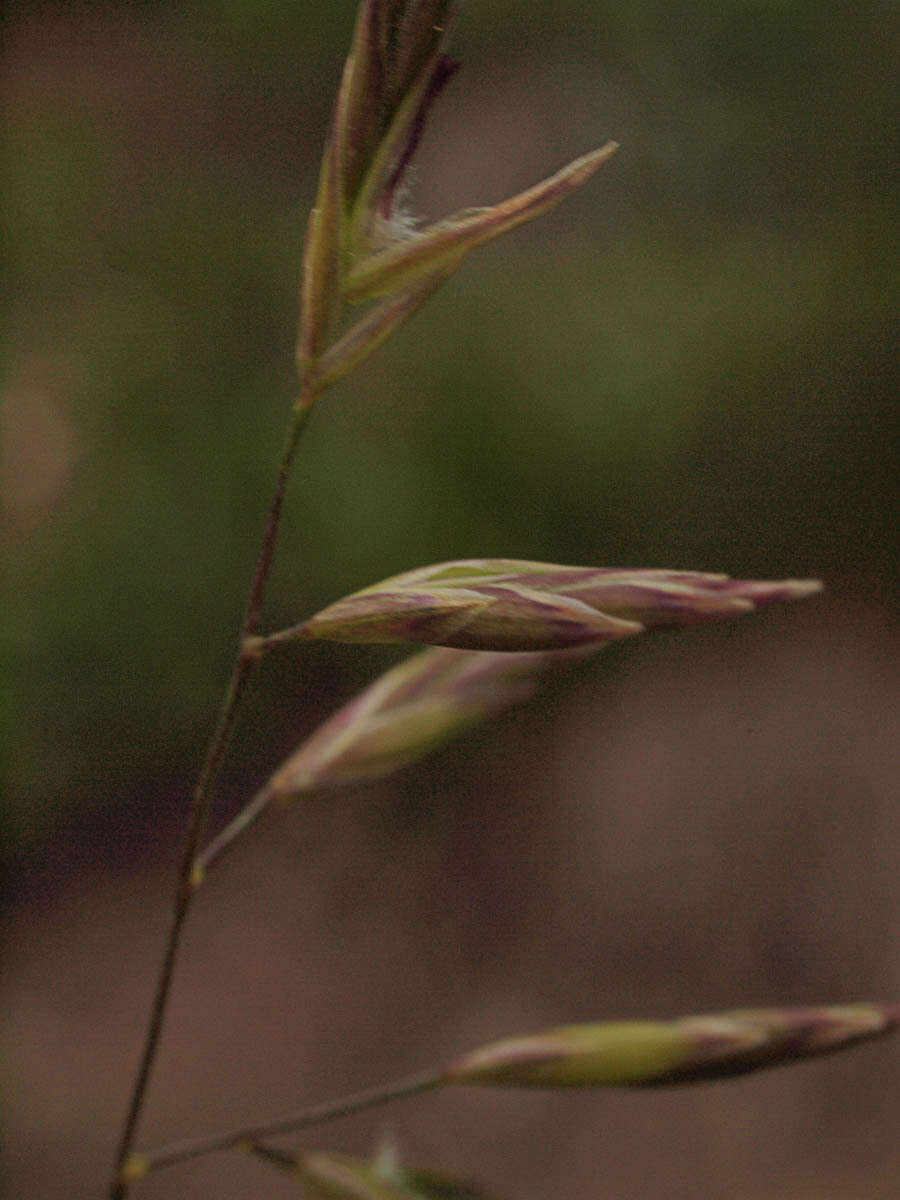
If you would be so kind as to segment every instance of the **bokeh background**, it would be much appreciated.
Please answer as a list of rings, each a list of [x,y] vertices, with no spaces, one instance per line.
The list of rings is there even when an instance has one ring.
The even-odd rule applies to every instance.
[[[900,965],[896,422],[891,369],[892,4],[751,0],[488,0],[464,6],[454,46],[465,67],[438,106],[417,163],[416,207],[432,216],[510,195],[610,136],[623,148],[592,184],[551,215],[477,254],[390,346],[325,401],[305,440],[268,609],[269,628],[294,621],[349,590],[421,562],[478,555],[719,570],[750,576],[820,575],[826,598],[736,623],[620,645],[535,703],[395,779],[270,820],[222,865],[194,910],[141,1141],[147,1145],[273,1113],[406,1073],[492,1038],[569,1021],[768,1004],[898,998]],[[59,1200],[101,1195],[143,1028],[164,931],[186,797],[226,674],[290,399],[301,235],[354,8],[352,0],[174,0],[170,3],[12,4],[4,28],[4,232],[8,287],[4,334],[5,774],[5,1185],[8,1195]],[[478,1177],[507,1198],[888,1197],[900,1172],[898,1048],[886,1042],[790,1071],[675,1093],[538,1095],[459,1091],[334,1125],[296,1144],[365,1153],[386,1122],[417,1162]],[[221,822],[311,727],[388,663],[390,655],[333,647],[277,658],[260,673],[219,796]],[[292,1181],[228,1154],[152,1177],[135,1196],[232,1200],[295,1195]]]

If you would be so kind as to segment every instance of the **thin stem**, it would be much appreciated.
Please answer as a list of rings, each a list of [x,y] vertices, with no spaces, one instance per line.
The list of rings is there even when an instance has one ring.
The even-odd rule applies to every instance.
[[[271,501],[260,553],[252,584],[242,631],[242,638],[252,637],[258,634],[262,607],[276,547],[286,490],[299,440],[319,392],[311,387],[303,393],[294,406]]]
[[[261,1142],[250,1142],[247,1146],[248,1152],[289,1172],[297,1172],[300,1168],[300,1161],[293,1155]]]
[[[210,866],[231,846],[235,839],[255,822],[270,804],[273,798],[273,792],[267,787],[260,790],[238,813],[207,845],[195,858],[192,869],[192,877],[197,887],[202,882]]]
[[[184,847],[178,872],[173,911],[142,1052],[121,1134],[110,1192],[111,1200],[124,1200],[131,1180],[125,1177],[123,1169],[131,1153],[157,1052],[171,989],[173,973],[185,920],[199,881],[193,874],[194,863],[207,821],[213,787],[229,744],[245,688],[260,655],[246,642],[258,633],[261,612],[275,551],[286,490],[300,436],[316,396],[308,389],[294,406],[269,510],[259,556],[252,582],[236,657],[193,795],[187,822]]]
[[[136,1177],[167,1166],[214,1152],[240,1146],[248,1148],[263,1138],[309,1128],[402,1098],[435,1089],[445,1082],[445,1076],[440,1072],[428,1071],[327,1103],[293,1112],[269,1121],[239,1128],[223,1133],[176,1142],[155,1151],[133,1156],[130,1166],[132,1175]]]

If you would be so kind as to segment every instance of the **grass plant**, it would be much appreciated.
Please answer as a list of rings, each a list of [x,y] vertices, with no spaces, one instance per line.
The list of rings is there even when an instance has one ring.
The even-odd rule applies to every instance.
[[[745,581],[691,571],[584,567],[501,559],[471,559],[414,568],[341,599],[287,629],[263,632],[264,606],[289,480],[307,422],[326,391],[358,367],[413,315],[479,246],[547,212],[591,179],[613,156],[617,144],[608,141],[517,196],[422,226],[408,214],[406,191],[409,167],[434,101],[458,70],[446,49],[457,8],[450,0],[363,0],[337,97],[304,248],[297,354],[299,381],[228,685],[191,801],[170,924],[145,1040],[119,1143],[109,1195],[122,1200],[145,1175],[201,1155],[237,1149],[254,1154],[262,1165],[296,1174],[311,1196],[367,1200],[436,1200],[440,1197],[487,1197],[481,1188],[403,1165],[390,1147],[367,1162],[321,1151],[288,1153],[267,1140],[436,1088],[488,1086],[512,1088],[657,1087],[707,1082],[808,1059],[888,1032],[900,1025],[900,1007],[872,1004],[739,1011],[656,1021],[605,1021],[507,1038],[407,1078],[336,1100],[151,1150],[137,1149],[137,1136],[161,1036],[185,921],[210,871],[267,809],[395,772],[471,725],[531,696],[544,675],[645,631],[737,616],[765,605],[812,596],[822,586],[815,580]],[[322,723],[271,775],[234,820],[211,839],[206,834],[216,785],[253,671],[267,653],[295,654],[314,639],[354,643],[425,644]]]

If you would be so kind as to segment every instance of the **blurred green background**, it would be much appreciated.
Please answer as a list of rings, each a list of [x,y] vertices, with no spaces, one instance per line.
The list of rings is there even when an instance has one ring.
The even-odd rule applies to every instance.
[[[487,0],[464,5],[453,47],[464,68],[437,107],[417,161],[415,206],[429,216],[502,199],[612,136],[623,148],[597,179],[553,214],[476,254],[388,348],[326,398],[305,439],[267,611],[269,628],[293,622],[349,590],[429,560],[494,555],[593,564],[685,567],[764,577],[820,575],[829,599],[764,625],[704,631],[695,642],[616,650],[586,692],[615,704],[616,680],[664,668],[688,682],[696,655],[713,665],[748,637],[763,661],[811,628],[808,663],[827,662],[829,647],[879,674],[876,694],[860,665],[859,696],[894,696],[879,671],[892,658],[898,515],[893,358],[895,209],[891,176],[896,10],[886,2],[584,0]],[[37,903],[149,865],[169,870],[180,811],[229,663],[294,383],[292,364],[301,240],[331,103],[356,6],[352,0],[174,0],[170,3],[18,4],[6,16],[3,81],[6,290],[3,409],[7,782],[4,799],[15,947]],[[223,787],[225,812],[329,709],[387,660],[334,647],[266,666]],[[355,816],[378,845],[407,833],[423,855],[441,855],[450,835],[410,781]],[[472,751],[489,781],[499,770],[486,733]],[[535,763],[527,760],[496,785],[511,797]],[[115,948],[96,945],[100,971],[114,969]],[[138,1019],[122,1033],[121,1055],[133,1055]]]

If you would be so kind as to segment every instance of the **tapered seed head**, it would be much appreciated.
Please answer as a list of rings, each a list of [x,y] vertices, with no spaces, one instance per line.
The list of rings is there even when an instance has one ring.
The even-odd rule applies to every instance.
[[[457,6],[449,0],[362,0],[322,162],[317,200],[309,222],[303,260],[301,310],[297,357],[301,378],[309,391],[322,388],[342,375],[362,349],[370,351],[394,326],[452,274],[473,249],[543,213],[587,181],[618,148],[612,141],[572,162],[551,177],[513,197],[490,207],[465,210],[421,230],[403,210],[405,179],[432,106],[460,65],[445,52]],[[375,329],[365,325],[338,364],[332,362],[320,373],[316,371],[344,305],[405,294],[413,302],[407,310],[382,313]]]
[[[745,1010],[659,1022],[631,1021],[572,1026],[495,1043],[460,1058],[450,1066],[445,1077],[450,1083],[549,1088],[596,1086],[663,1086],[721,1079],[821,1055],[895,1030],[900,1022],[900,1009],[896,1006],[862,1004],[849,1006],[795,1009]]]
[[[384,248],[374,247],[372,253],[362,255],[351,266],[343,285],[345,299],[352,303],[375,298],[406,288],[437,272],[453,273],[472,250],[547,212],[590,179],[618,148],[614,141],[575,160],[544,181],[505,201],[489,207],[464,210],[423,229],[395,239]]]
[[[474,588],[408,587],[348,597],[318,614],[304,626],[308,636],[346,642],[379,643],[419,642],[462,649],[504,651],[533,651],[563,649],[593,643],[602,643],[641,632],[643,626],[601,613],[578,600],[516,585],[494,586],[487,584]]]
[[[297,635],[347,642],[418,642],[459,648],[501,651],[542,651],[609,642],[658,626],[685,625],[744,613],[768,604],[808,596],[821,589],[818,581],[737,581],[721,575],[661,570],[582,568],[517,560],[487,559],[443,563],[407,572],[357,592],[326,608],[297,629]]]
[[[342,304],[342,277],[345,261],[369,249],[368,240],[378,222],[391,218],[394,199],[419,139],[427,109],[454,71],[454,64],[442,51],[448,35],[452,6],[445,0],[364,0],[359,9],[351,49],[346,61],[321,164],[316,202],[309,219],[303,257],[300,325],[296,352],[302,380],[311,380],[314,366],[324,350]]]
[[[266,785],[274,798],[286,799],[310,792],[382,777],[418,759],[474,723],[530,697],[544,671],[568,661],[569,656],[558,654],[533,654],[474,653],[438,648],[421,652],[394,667],[325,722],[294,752]]]
[[[545,1088],[644,1085],[687,1066],[758,1045],[762,1034],[727,1023],[709,1022],[704,1029],[686,1030],[674,1022],[631,1021],[565,1027],[540,1034],[504,1040],[465,1056],[453,1064],[447,1074],[450,1082]]]

